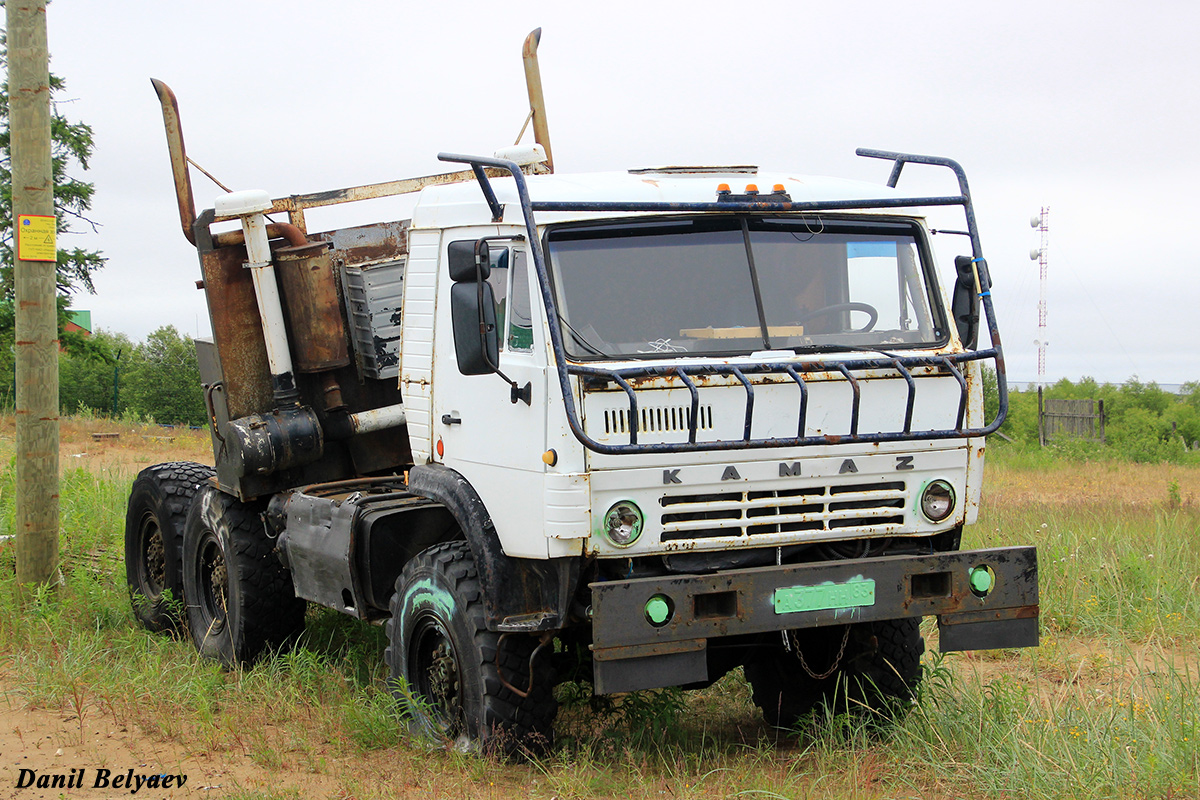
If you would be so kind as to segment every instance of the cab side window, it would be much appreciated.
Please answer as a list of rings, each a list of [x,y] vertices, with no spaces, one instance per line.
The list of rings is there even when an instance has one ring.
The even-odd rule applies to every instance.
[[[490,274],[486,281],[491,286],[495,305],[497,331],[504,331],[506,323],[507,293],[509,278],[509,248],[494,247],[490,248]]]
[[[510,351],[531,352],[533,347],[533,337],[528,275],[528,254],[521,250],[513,250],[512,256],[510,300],[507,311],[507,333],[505,337],[506,349]]]

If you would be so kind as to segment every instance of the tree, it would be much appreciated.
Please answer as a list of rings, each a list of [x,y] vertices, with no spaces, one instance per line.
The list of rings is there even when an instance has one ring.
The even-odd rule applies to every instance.
[[[65,80],[50,74],[51,104],[52,171],[59,243],[71,232],[71,223],[83,223],[96,230],[98,225],[87,217],[94,193],[94,185],[71,175],[77,168],[86,171],[94,148],[93,131],[88,124],[72,121],[64,114],[55,98],[65,89]],[[99,250],[60,247],[57,254],[56,275],[59,298],[59,324],[60,338],[65,349],[78,352],[85,348],[83,337],[63,332],[72,293],[82,290],[94,294],[93,273],[102,268],[106,260]],[[11,302],[13,295],[13,267],[15,252],[13,233],[9,121],[8,116],[8,84],[6,79],[0,86],[0,301]],[[0,348],[11,347],[12,335],[11,315],[0,314]],[[0,61],[7,71],[7,39],[0,34]]]
[[[121,407],[114,409],[114,382],[117,370],[124,372],[130,356],[136,347],[125,334],[98,330],[86,341],[92,350],[86,354],[64,353],[59,356],[59,398],[61,413],[68,415],[83,411],[115,416],[128,404],[124,402],[126,376],[122,373],[120,380]],[[112,356],[102,358],[98,353]]]
[[[165,326],[150,333],[145,341],[135,346],[128,360],[128,367],[122,369],[123,381],[121,405],[145,416],[151,416],[160,423],[204,424],[208,419],[201,385],[197,358],[194,344],[190,337],[180,335],[174,326]]]

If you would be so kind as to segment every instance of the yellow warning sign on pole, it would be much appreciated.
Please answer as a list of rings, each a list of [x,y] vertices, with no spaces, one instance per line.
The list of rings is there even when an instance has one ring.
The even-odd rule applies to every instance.
[[[57,258],[56,235],[56,217],[37,215],[19,215],[17,227],[17,260],[27,261],[55,262]]]

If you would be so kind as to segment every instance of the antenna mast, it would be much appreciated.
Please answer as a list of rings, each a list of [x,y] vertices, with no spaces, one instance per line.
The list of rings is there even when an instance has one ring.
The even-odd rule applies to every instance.
[[[1048,345],[1046,324],[1047,320],[1047,277],[1048,255],[1048,206],[1044,206],[1030,220],[1031,227],[1038,231],[1040,236],[1039,246],[1030,252],[1030,258],[1039,262],[1040,274],[1040,284],[1038,310],[1038,336],[1034,343],[1038,346],[1038,385],[1043,388],[1046,384],[1045,371],[1046,349]]]

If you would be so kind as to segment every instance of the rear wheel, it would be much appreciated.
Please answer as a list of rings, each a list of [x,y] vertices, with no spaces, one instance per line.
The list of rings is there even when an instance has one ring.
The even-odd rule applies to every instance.
[[[183,528],[192,499],[199,486],[214,474],[213,468],[193,462],[170,462],[149,467],[141,471],[134,482],[128,502],[125,529],[125,558],[127,578],[135,616],[144,627],[155,632],[179,630],[183,618],[182,557]]]
[[[274,541],[268,538],[261,517],[264,503],[242,503],[209,485],[197,492],[185,524],[183,579],[189,631],[200,654],[229,666],[250,664],[267,649],[287,645],[303,630],[306,603],[294,595],[290,573],[274,553]]]
[[[762,710],[767,723],[780,727],[792,727],[806,714],[819,707],[841,712],[861,713],[873,719],[884,721],[896,719],[907,710],[921,677],[920,659],[924,651],[919,618],[902,619],[788,632],[792,646],[790,651],[780,645],[746,663],[745,672],[753,690],[754,701]]]
[[[399,576],[391,603],[391,618],[387,624],[388,644],[385,656],[392,682],[392,691],[408,714],[410,731],[418,735],[452,743],[459,749],[510,754],[544,750],[553,740],[553,722],[558,707],[553,695],[552,647],[527,634],[500,635],[486,628],[482,593],[475,564],[467,542],[437,544],[414,557]]]

